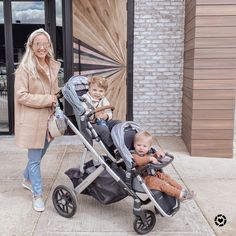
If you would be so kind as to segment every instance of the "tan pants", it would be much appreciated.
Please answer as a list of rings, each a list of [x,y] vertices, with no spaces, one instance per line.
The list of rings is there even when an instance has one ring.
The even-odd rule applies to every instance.
[[[144,179],[149,189],[158,190],[167,194],[168,195],[178,198],[180,197],[180,193],[182,189],[182,186],[181,186],[174,180],[168,175],[164,173],[157,171],[156,176],[148,176],[144,177]]]

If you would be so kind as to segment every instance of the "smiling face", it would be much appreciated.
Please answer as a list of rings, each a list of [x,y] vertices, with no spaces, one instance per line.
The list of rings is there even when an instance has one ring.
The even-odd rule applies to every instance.
[[[34,53],[34,54],[38,59],[39,60],[45,60],[47,53],[48,55],[48,50],[50,46],[50,43],[47,37],[43,34],[40,34],[36,36],[33,41],[32,45],[32,49]]]
[[[142,156],[146,154],[147,154],[151,147],[151,143],[149,139],[145,139],[144,137],[139,137],[141,138],[136,139],[134,143],[134,147],[136,152],[137,152],[138,155]]]
[[[105,89],[101,87],[100,87],[95,83],[91,84],[90,83],[89,92],[90,95],[93,99],[98,100],[102,99],[105,95]]]

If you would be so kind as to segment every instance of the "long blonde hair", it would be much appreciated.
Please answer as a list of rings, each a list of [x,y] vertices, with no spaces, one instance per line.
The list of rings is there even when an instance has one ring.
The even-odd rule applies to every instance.
[[[32,49],[33,42],[36,36],[41,35],[39,34],[44,34],[47,38],[49,42],[50,46],[48,49],[48,54],[46,55],[46,59],[50,59],[50,58],[54,59],[54,53],[50,36],[44,29],[40,28],[32,32],[28,38],[25,48],[26,48],[26,50],[21,60],[20,64],[18,68],[22,67],[23,68],[34,77],[37,77],[37,70],[36,68],[37,64],[37,60]]]

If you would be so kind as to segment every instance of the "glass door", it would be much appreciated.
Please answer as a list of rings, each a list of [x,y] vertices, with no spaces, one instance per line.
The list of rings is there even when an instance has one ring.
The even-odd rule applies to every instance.
[[[60,85],[63,85],[64,81],[63,58],[63,43],[62,36],[63,32],[62,27],[62,0],[37,0],[33,1],[25,0],[18,0],[6,1],[0,0],[0,134],[14,134],[14,72],[18,65],[25,51],[25,44],[29,35],[35,30],[39,28],[44,28],[50,34],[53,41],[56,56],[62,63],[62,68],[59,73]]]
[[[6,134],[4,133],[13,134],[14,132],[14,72],[18,65],[20,61],[25,50],[25,44],[28,37],[31,32],[39,28],[44,28],[45,24],[45,18],[44,1],[26,1],[0,1],[0,63],[0,134]]]

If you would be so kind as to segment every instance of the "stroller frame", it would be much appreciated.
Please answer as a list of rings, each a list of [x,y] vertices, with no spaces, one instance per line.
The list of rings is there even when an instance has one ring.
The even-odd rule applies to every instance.
[[[82,175],[84,172],[84,168],[86,163],[86,159],[88,152],[92,154],[92,159],[97,166],[97,168],[91,173],[81,182],[73,189],[63,185],[60,185],[55,188],[52,197],[53,203],[55,208],[59,214],[67,218],[71,217],[75,214],[77,207],[77,199],[76,194],[80,194],[98,178],[104,170],[108,172],[111,177],[116,181],[120,188],[126,191],[127,195],[133,198],[134,202],[133,207],[133,213],[135,216],[134,226],[134,230],[139,234],[146,234],[152,230],[156,222],[155,214],[151,210],[142,209],[142,206],[148,204],[152,202],[157,213],[164,217],[171,217],[178,211],[179,207],[179,201],[176,199],[175,205],[171,211],[167,212],[163,210],[156,200],[154,195],[145,184],[140,172],[135,169],[134,167],[130,170],[126,170],[126,176],[133,175],[133,177],[139,185],[138,191],[133,188],[133,189],[129,186],[128,182],[122,180],[110,167],[102,155],[100,156],[89,141],[84,137],[81,131],[77,129],[70,119],[65,115],[63,115],[68,125],[72,130],[81,140],[85,147],[82,157],[80,162],[79,169]],[[112,163],[119,164],[121,161],[121,159],[117,160],[111,154],[100,139],[90,122],[89,122],[87,118],[87,127],[90,131],[94,138],[99,144],[105,152],[107,156]],[[138,196],[136,192],[140,192],[147,194],[147,199],[143,200]],[[79,116],[75,113],[77,122],[78,124],[78,119],[82,120],[86,119],[86,115]],[[134,122],[127,122],[132,124]]]

